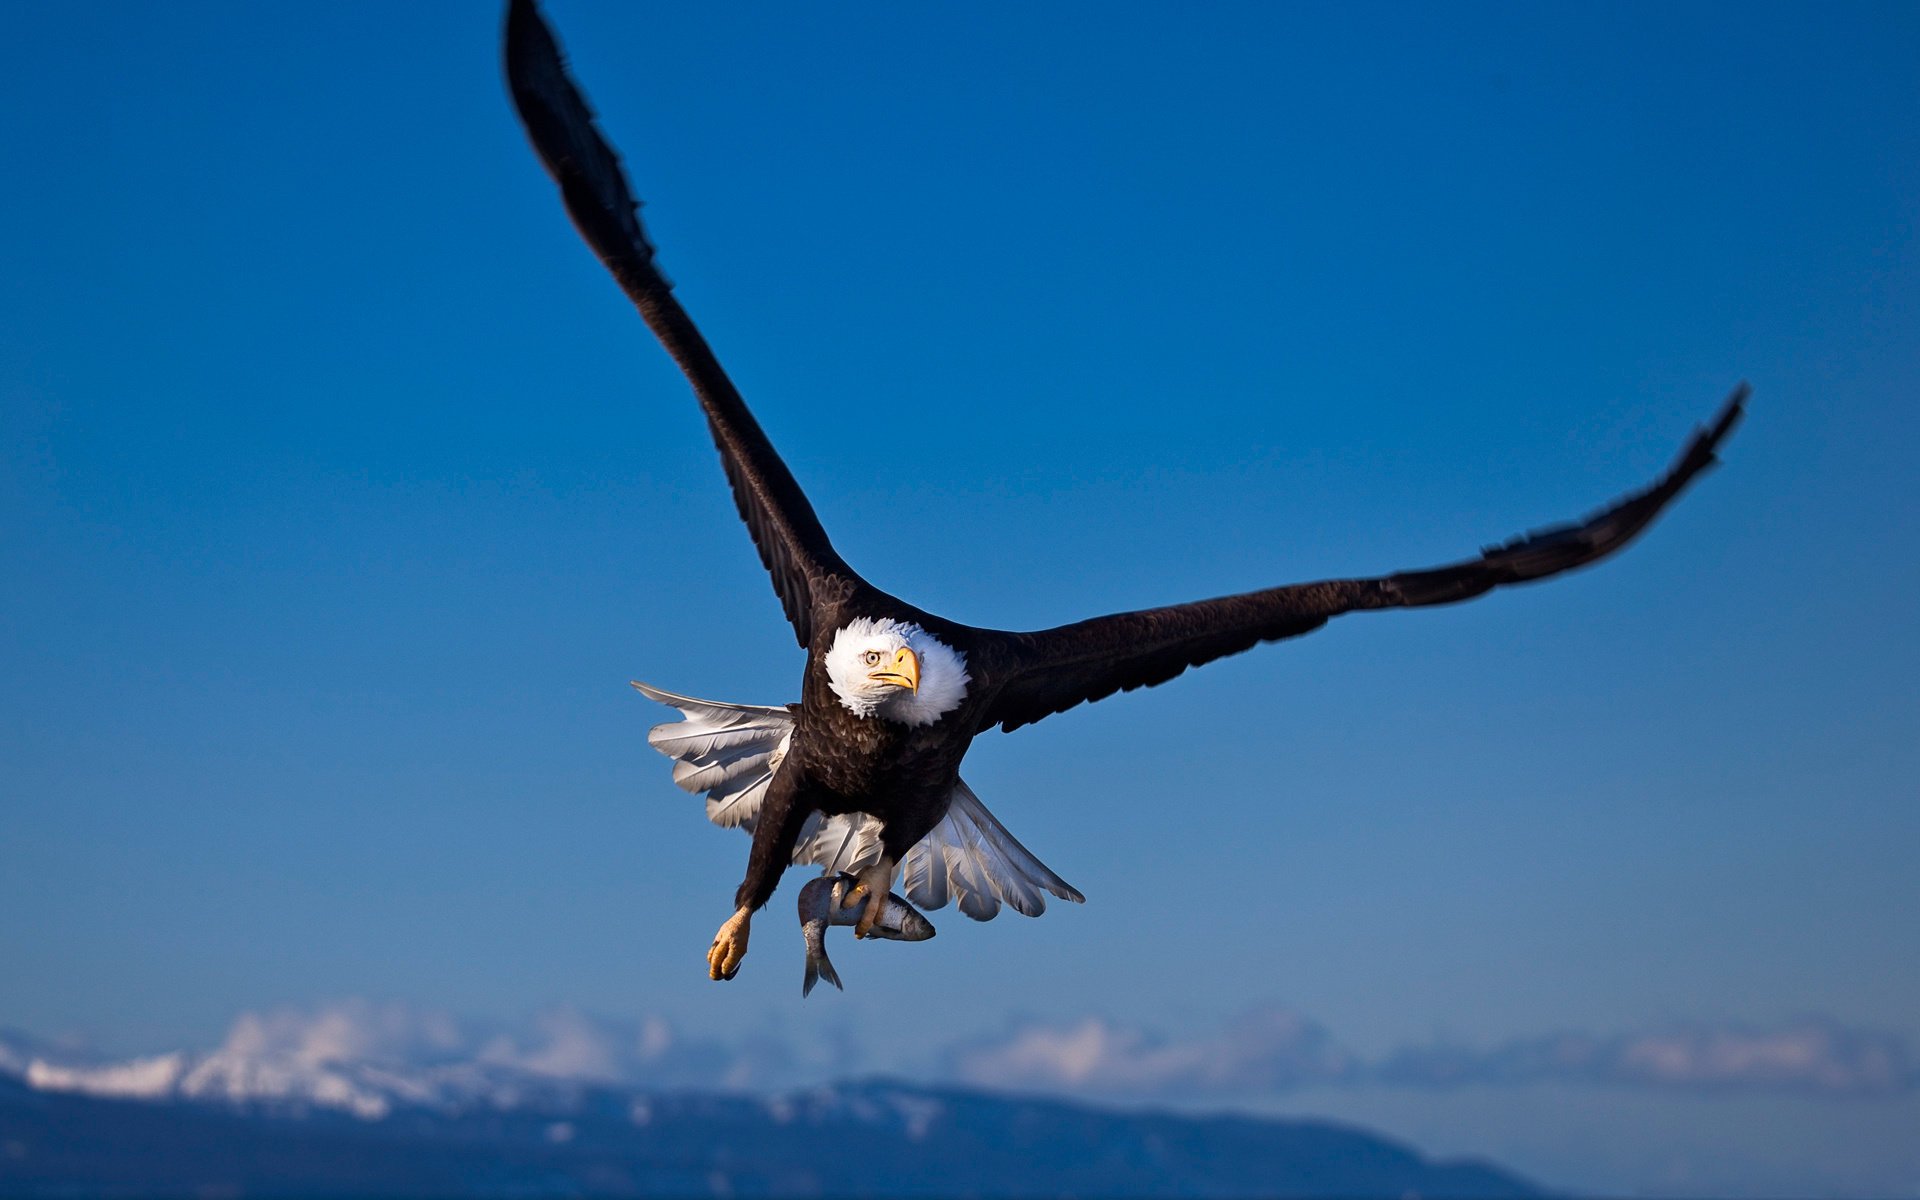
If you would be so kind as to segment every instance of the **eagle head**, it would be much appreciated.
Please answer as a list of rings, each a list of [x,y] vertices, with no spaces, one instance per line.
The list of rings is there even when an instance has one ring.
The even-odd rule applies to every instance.
[[[825,659],[828,680],[843,706],[862,717],[878,717],[913,726],[930,725],[963,702],[969,680],[964,655],[939,641],[916,624],[887,619],[858,618],[838,630]]]

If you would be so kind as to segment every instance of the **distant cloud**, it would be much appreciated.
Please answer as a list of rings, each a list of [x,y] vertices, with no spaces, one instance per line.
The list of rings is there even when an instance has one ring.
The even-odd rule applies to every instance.
[[[807,1071],[845,1066],[836,1053],[764,1034],[748,1033],[728,1040],[692,1036],[659,1015],[612,1019],[565,1006],[545,1010],[516,1023],[480,1023],[398,1004],[377,1005],[353,999],[308,1010],[284,1009],[265,1014],[243,1014],[235,1020],[219,1053],[252,1060],[264,1058],[311,1066],[353,1062],[415,1067],[469,1064],[521,1073],[558,1082],[638,1087],[753,1088],[785,1085]]]
[[[232,1023],[219,1052],[247,1059],[275,1058],[306,1067],[342,1062],[389,1061],[428,1063],[461,1057],[467,1038],[459,1022],[447,1014],[393,1003],[379,1004],[353,999],[306,1010],[285,1008],[263,1013],[243,1012]]]
[[[1544,1083],[1599,1084],[1681,1090],[1769,1090],[1861,1095],[1901,1093],[1920,1084],[1904,1040],[1892,1034],[1848,1029],[1829,1021],[1803,1020],[1777,1028],[1699,1027],[1608,1036],[1574,1033],[1510,1041],[1484,1051],[1439,1046],[1402,1048],[1380,1063],[1372,1074],[1383,1082],[1415,1086]]]
[[[1893,1034],[1849,1029],[1831,1021],[1803,1020],[1770,1029],[1701,1026],[1610,1035],[1568,1033],[1506,1041],[1484,1049],[1440,1044],[1403,1046],[1370,1063],[1339,1046],[1324,1026],[1284,1009],[1262,1008],[1238,1017],[1217,1032],[1171,1038],[1093,1016],[1069,1024],[1021,1023],[996,1037],[957,1045],[945,1055],[944,1069],[958,1081],[985,1087],[1026,1088],[1167,1099],[1211,1095],[1226,1097],[1281,1092],[1313,1086],[1362,1085],[1434,1088],[1544,1084],[1626,1087],[1675,1091],[1787,1091],[1832,1095],[1890,1095],[1920,1088],[1920,1075],[1903,1039]]]
[[[792,1083],[809,1057],[784,1040],[764,1035],[743,1037],[731,1042],[688,1036],[658,1015],[629,1021],[591,1016],[569,1007],[538,1014],[523,1031],[495,1033],[477,1048],[476,1058],[486,1065],[513,1068],[553,1079],[632,1086],[747,1089]]]
[[[1149,1096],[1179,1096],[1257,1093],[1348,1079],[1356,1065],[1321,1025],[1282,1008],[1263,1008],[1242,1015],[1216,1034],[1186,1039],[1165,1038],[1094,1016],[1066,1026],[1032,1025],[1014,1028],[1001,1037],[957,1046],[946,1054],[946,1070],[959,1081],[986,1087],[1060,1089]]]

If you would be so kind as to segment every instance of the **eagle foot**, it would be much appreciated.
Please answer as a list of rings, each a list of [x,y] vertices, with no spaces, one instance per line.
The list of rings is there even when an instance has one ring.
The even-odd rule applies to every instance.
[[[750,927],[750,910],[742,907],[720,927],[707,955],[711,980],[731,980],[736,976],[747,949]]]
[[[882,856],[879,860],[858,874],[858,882],[846,892],[842,908],[850,909],[864,899],[865,907],[854,929],[855,938],[868,938],[883,912],[891,889],[895,864],[892,859]]]

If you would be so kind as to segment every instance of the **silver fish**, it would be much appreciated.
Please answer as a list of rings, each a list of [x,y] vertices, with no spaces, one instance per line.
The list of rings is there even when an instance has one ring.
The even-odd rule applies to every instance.
[[[798,907],[807,956],[802,996],[809,994],[820,978],[843,990],[843,986],[825,951],[824,940],[827,928],[833,925],[855,925],[860,917],[865,904],[844,907],[846,895],[859,881],[852,875],[840,874],[816,878],[804,886],[799,895]],[[880,916],[872,928],[870,936],[901,941],[922,941],[936,936],[934,926],[899,894],[889,893]]]

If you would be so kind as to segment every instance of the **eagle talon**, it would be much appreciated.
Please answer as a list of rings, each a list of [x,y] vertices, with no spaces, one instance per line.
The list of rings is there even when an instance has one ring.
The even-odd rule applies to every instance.
[[[868,939],[883,912],[891,887],[894,864],[891,859],[883,857],[860,874],[858,883],[848,891],[844,907],[851,908],[858,898],[865,898],[865,907],[853,931],[857,939]]]
[[[721,926],[710,948],[707,958],[711,979],[716,981],[731,980],[737,975],[747,949],[750,927],[750,910],[741,908]]]

